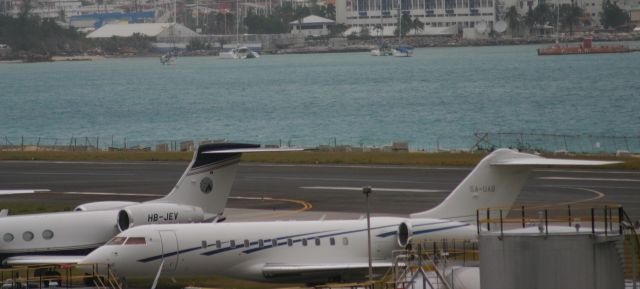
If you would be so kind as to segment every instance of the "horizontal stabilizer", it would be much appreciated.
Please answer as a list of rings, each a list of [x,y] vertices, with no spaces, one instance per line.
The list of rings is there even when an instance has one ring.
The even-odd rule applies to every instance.
[[[616,161],[607,161],[585,160],[563,159],[557,159],[537,157],[533,157],[531,158],[518,158],[502,159],[491,162],[491,166],[597,166],[617,164],[622,162]]]
[[[220,154],[239,153],[243,153],[266,152],[285,152],[300,151],[304,151],[304,149],[300,148],[240,148],[238,149],[215,150],[208,151],[204,151],[201,153],[206,154]]]
[[[39,265],[55,265],[72,264],[76,264],[80,262],[85,256],[66,256],[44,255],[27,255],[23,256],[15,256],[7,258],[1,263],[6,266],[16,266]]]
[[[367,270],[369,265],[368,262],[359,262],[357,263],[330,263],[308,264],[267,264],[262,268],[263,274],[272,275],[284,274],[301,273],[311,273],[332,271],[355,270]],[[393,266],[392,262],[383,262],[375,261],[371,264],[373,268],[388,268]]]

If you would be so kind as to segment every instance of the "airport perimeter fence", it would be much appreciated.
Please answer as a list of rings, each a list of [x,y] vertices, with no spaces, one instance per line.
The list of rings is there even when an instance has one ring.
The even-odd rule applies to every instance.
[[[341,139],[334,137],[325,138],[324,141],[299,139],[279,139],[263,141],[247,140],[230,140],[222,138],[208,137],[177,139],[162,139],[154,140],[114,136],[100,136],[42,137],[20,136],[16,137],[4,136],[0,138],[0,151],[60,151],[83,152],[112,151],[145,151],[168,152],[193,151],[197,145],[209,143],[240,142],[261,144],[266,147],[299,147],[317,149],[323,151],[358,152],[379,151],[402,152],[436,152],[459,151],[465,152],[486,151],[491,151],[497,148],[511,148],[529,152],[552,153],[596,154],[640,154],[640,135],[635,136],[578,135],[510,132],[479,132],[469,136],[443,137],[434,137],[428,144],[403,141],[391,141],[384,143],[367,143],[357,139]]]
[[[58,151],[77,152],[134,151],[179,152],[192,151],[200,144],[236,142],[260,144],[265,147],[299,147],[330,151],[407,151],[411,149],[408,142],[401,141],[391,142],[385,145],[380,145],[359,143],[354,145],[340,143],[337,138],[327,138],[326,142],[322,143],[306,141],[299,139],[281,139],[270,141],[232,140],[217,138],[168,139],[162,140],[143,140],[127,137],[105,136],[59,137],[31,137],[25,136],[13,137],[5,136],[0,138],[0,151]]]
[[[622,136],[618,135],[564,134],[530,133],[516,132],[474,132],[475,142],[471,149],[490,151],[495,149],[504,147],[516,149],[522,151],[546,153],[563,153],[586,154],[615,154],[619,155],[640,153],[640,135],[631,136],[627,135]]]

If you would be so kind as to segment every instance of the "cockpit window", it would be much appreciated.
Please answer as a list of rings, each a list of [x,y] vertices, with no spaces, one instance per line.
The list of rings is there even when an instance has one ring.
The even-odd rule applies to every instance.
[[[146,241],[144,237],[129,237],[126,242],[125,245],[145,245],[146,243]]]
[[[126,241],[126,237],[115,237],[109,241],[106,245],[122,245]]]

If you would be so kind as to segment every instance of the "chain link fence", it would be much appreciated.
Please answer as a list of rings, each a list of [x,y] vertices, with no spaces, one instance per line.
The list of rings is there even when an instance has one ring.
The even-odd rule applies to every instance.
[[[277,139],[268,141],[232,140],[236,142],[257,143],[267,147],[296,147],[313,148],[326,151],[397,151],[401,152],[412,151],[438,152],[447,151],[491,151],[497,148],[511,148],[523,151],[546,153],[605,154],[640,154],[640,136],[590,135],[578,135],[510,132],[479,132],[467,137],[438,137],[434,139],[432,144],[422,144],[403,141],[390,141],[386,143],[367,143],[357,139],[341,139],[334,137],[327,138],[322,142],[299,139]],[[62,151],[83,152],[112,151],[146,151],[169,152],[193,151],[198,144],[231,142],[230,140],[219,138],[201,138],[149,140],[124,137],[110,136],[78,137],[74,136],[66,138],[21,136],[17,137],[3,136],[0,140],[0,151]]]
[[[582,134],[578,135],[560,134],[530,133],[512,132],[479,132],[474,134],[475,140],[472,150],[485,150],[489,151],[497,148],[506,147],[520,150],[521,151],[532,151],[544,153],[565,153],[588,154],[635,154],[640,153],[640,136],[598,135]]]

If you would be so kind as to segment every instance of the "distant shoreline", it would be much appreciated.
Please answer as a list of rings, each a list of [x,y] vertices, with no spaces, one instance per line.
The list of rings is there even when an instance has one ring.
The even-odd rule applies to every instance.
[[[418,48],[474,47],[497,46],[511,46],[543,44],[551,44],[555,42],[555,38],[550,36],[540,37],[516,38],[459,39],[448,36],[417,36],[407,35],[405,38],[406,44]],[[264,50],[261,54],[270,55],[302,54],[338,53],[361,52],[366,52],[376,45],[376,38],[372,36],[368,39],[356,39],[346,40],[348,44],[344,46],[314,45],[306,45],[302,47],[298,47],[278,49],[268,51]],[[132,53],[107,55],[84,55],[52,56],[49,61],[87,61],[100,60],[112,58],[123,58],[160,57],[162,53],[149,52],[133,54]],[[617,42],[640,41],[640,33],[626,33],[610,34],[609,33],[590,35],[594,42]],[[189,51],[178,56],[180,57],[207,56],[217,56],[209,51]],[[573,36],[561,38],[560,42],[564,44],[575,44],[580,42],[584,36]],[[8,59],[6,60],[0,60],[0,64],[33,63],[17,59]],[[395,44],[396,38],[392,37],[384,37],[385,41],[391,45]],[[640,47],[630,47],[637,52]]]

